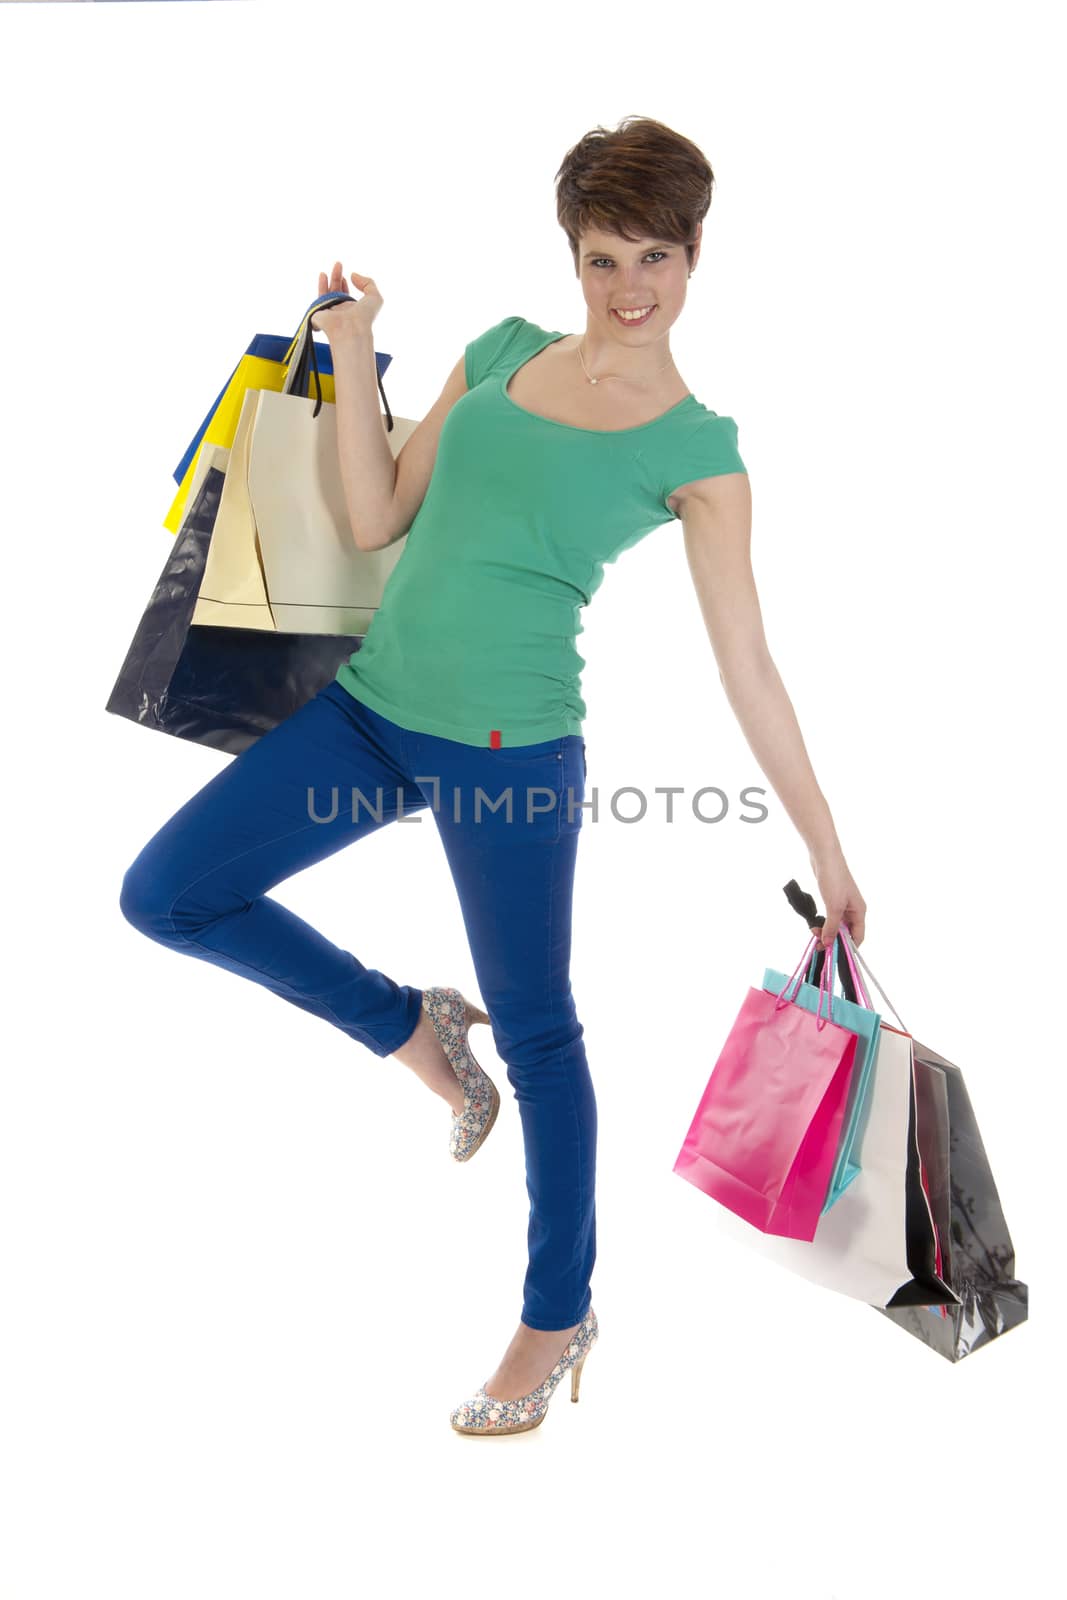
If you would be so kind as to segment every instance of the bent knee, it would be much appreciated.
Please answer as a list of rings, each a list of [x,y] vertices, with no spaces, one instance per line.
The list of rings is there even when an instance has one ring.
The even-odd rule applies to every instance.
[[[134,927],[149,937],[162,941],[174,940],[175,936],[172,908],[173,896],[169,885],[147,863],[141,856],[124,873],[119,898],[119,907],[125,919]]]

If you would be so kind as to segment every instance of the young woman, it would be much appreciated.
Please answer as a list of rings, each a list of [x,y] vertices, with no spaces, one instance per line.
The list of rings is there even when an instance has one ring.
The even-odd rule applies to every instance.
[[[126,871],[120,904],[126,917],[152,939],[255,981],[413,1071],[452,1107],[451,1156],[467,1161],[494,1126],[500,1094],[467,1045],[471,1023],[488,1022],[520,1109],[529,1199],[528,1260],[520,1325],[494,1373],[450,1418],[457,1431],[487,1436],[537,1426],[562,1375],[571,1372],[572,1394],[598,1331],[589,1288],[595,1257],[596,1103],[570,980],[572,889],[586,783],[578,612],[591,600],[608,562],[660,525],[681,519],[688,560],[724,690],[756,759],[807,846],[827,915],[821,943],[827,949],[842,920],[860,943],[865,911],[766,641],[749,559],[750,491],[733,420],[708,409],[687,389],[668,344],[698,260],[714,174],[696,145],[655,120],[636,118],[582,137],[557,172],[557,210],[584,299],[584,329],[568,335],[510,315],[470,340],[433,406],[394,461],[381,420],[371,327],[383,300],[372,278],[350,274],[361,296],[314,314],[332,349],[340,462],[354,541],[366,551],[409,537],[361,647],[310,702],[233,760],[165,824]],[[459,897],[485,1012],[450,987],[420,989],[361,964],[267,894],[276,884],[406,813],[431,807]],[[318,291],[349,293],[340,261]]]

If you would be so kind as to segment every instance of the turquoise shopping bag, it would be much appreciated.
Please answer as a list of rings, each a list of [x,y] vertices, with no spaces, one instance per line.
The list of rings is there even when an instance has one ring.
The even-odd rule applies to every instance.
[[[880,1034],[881,1015],[842,996],[832,996],[833,1020],[858,1035],[856,1064],[851,1080],[838,1151],[822,1212],[826,1214],[854,1180],[860,1171],[862,1136],[870,1110],[870,1097]],[[801,1008],[818,1013],[820,990],[818,986],[802,980],[791,997]],[[764,974],[762,988],[780,996],[792,981],[791,977],[768,967]],[[842,943],[854,975],[855,969],[846,938]],[[836,946],[824,959],[831,960],[836,954]],[[857,982],[856,993],[863,993],[862,984]]]

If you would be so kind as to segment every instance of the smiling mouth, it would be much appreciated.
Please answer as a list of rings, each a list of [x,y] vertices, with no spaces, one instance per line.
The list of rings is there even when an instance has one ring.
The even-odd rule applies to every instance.
[[[644,315],[637,317],[621,316],[620,311],[628,308],[611,308],[612,314],[621,325],[632,327],[645,325],[657,307],[655,303],[648,307]]]

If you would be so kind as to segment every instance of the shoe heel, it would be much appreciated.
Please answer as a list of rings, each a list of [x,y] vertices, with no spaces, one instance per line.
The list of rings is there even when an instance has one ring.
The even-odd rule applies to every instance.
[[[585,1362],[586,1357],[584,1355],[581,1360],[574,1365],[571,1370],[571,1400],[576,1403],[579,1398],[579,1389],[581,1373]]]
[[[475,1023],[482,1023],[491,1025],[490,1019],[487,1013],[474,1005],[473,1003],[467,1001],[467,1024],[468,1028]]]

